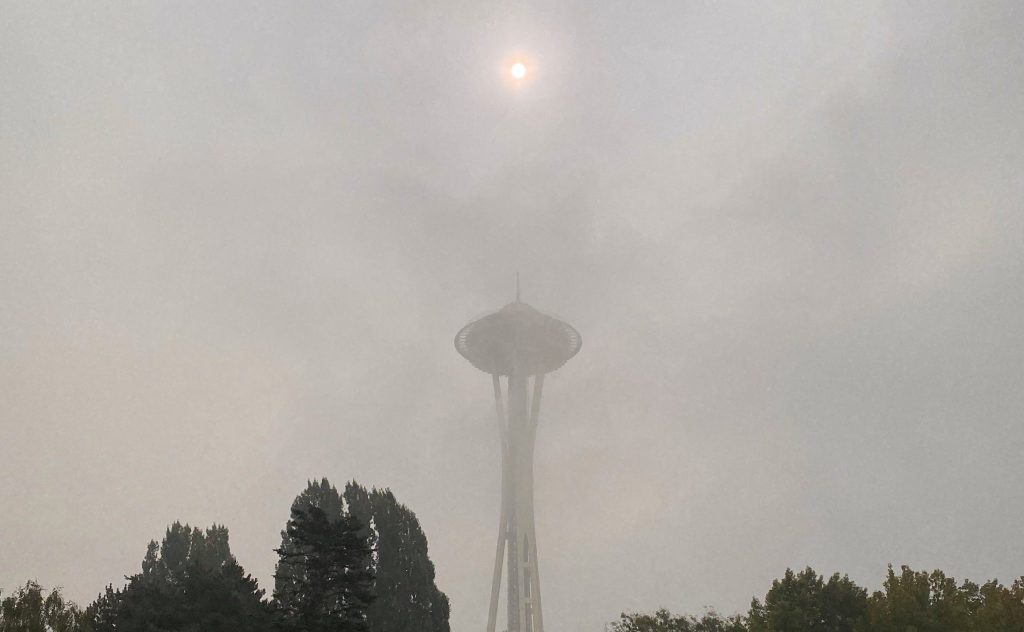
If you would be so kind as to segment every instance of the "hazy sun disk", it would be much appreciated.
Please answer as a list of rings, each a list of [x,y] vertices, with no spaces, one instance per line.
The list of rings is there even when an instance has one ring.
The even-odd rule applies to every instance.
[[[514,79],[520,79],[524,78],[527,72],[527,68],[522,62],[517,62],[512,65],[510,69],[510,73]]]

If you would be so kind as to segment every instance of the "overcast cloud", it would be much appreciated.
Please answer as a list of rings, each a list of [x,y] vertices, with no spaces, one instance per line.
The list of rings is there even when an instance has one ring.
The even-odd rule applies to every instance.
[[[5,592],[32,576],[83,603],[138,568],[147,543],[174,520],[229,526],[234,554],[268,588],[289,503],[311,476],[388,487],[421,518],[457,632],[484,628],[499,504],[499,472],[488,380],[454,352],[451,339],[466,321],[513,299],[515,270],[522,274],[524,300],[573,324],[584,336],[582,352],[547,381],[537,456],[537,529],[546,619],[551,630],[594,632],[624,609],[742,610],[789,566],[844,573],[875,590],[889,562],[981,580],[1024,575],[1024,414],[1024,6],[1017,2],[907,3],[502,2],[52,3],[10,1],[0,6],[0,581]],[[502,64],[516,50],[532,58],[532,79],[518,91],[503,79]]]

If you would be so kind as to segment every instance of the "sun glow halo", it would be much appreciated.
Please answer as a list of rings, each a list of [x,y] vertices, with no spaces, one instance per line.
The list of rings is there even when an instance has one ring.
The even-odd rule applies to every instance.
[[[515,62],[510,68],[509,72],[514,79],[520,80],[524,78],[527,73],[527,69],[525,65],[521,62]]]

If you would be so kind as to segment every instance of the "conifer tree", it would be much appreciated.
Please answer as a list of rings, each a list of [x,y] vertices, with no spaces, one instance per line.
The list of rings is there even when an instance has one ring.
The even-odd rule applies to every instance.
[[[272,614],[255,579],[246,574],[230,552],[227,528],[215,525],[204,532],[176,522],[168,528],[161,544],[150,541],[142,565],[142,573],[131,576],[125,588],[115,589],[110,585],[86,611],[85,629],[94,632],[136,632],[201,630],[205,632],[226,632],[243,629],[253,632],[271,632],[274,626]]]
[[[371,589],[373,578],[370,555],[371,550],[359,521],[348,514],[332,519],[319,507],[293,507],[286,531],[288,544],[279,549],[278,581],[274,596],[283,629],[296,632],[366,632],[366,608],[373,599]]]
[[[329,520],[338,520],[346,513],[343,499],[336,488],[325,478],[318,481],[307,481],[307,487],[292,501],[291,510],[300,509],[304,510],[313,507],[321,509]],[[285,594],[293,590],[295,584],[305,579],[301,574],[301,567],[291,564],[282,565],[278,564],[274,577],[275,581],[274,594]],[[294,553],[295,545],[287,529],[281,530],[281,545],[278,551],[279,555]],[[373,542],[368,543],[372,548]]]
[[[309,482],[306,489],[294,500],[293,507],[316,507],[322,509],[329,519],[337,520],[345,516],[355,517],[361,525],[361,532],[372,549],[371,565],[374,575],[372,590],[374,598],[367,611],[367,625],[370,632],[449,632],[449,600],[437,587],[434,581],[434,567],[428,556],[427,540],[414,513],[398,501],[390,490],[368,490],[354,482],[349,482],[343,495],[326,479]],[[275,594],[302,580],[296,576],[296,569],[279,566],[275,581]],[[282,532],[282,551],[295,545],[287,532]]]

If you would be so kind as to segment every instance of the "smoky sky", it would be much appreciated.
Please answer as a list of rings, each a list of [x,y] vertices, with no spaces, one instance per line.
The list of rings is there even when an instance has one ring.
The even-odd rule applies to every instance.
[[[585,340],[580,354],[546,381],[536,460],[537,531],[545,616],[552,630],[594,631],[626,609],[740,612],[788,567],[843,573],[875,590],[890,562],[981,580],[1024,575],[1019,533],[1024,520],[1024,152],[1024,9],[1016,2],[926,3],[537,2],[13,3],[0,5],[0,580],[5,593],[31,576],[82,603],[138,569],[146,544],[174,520],[229,526],[235,556],[267,589],[290,501],[313,476],[391,488],[421,519],[456,632],[484,627],[499,508],[498,442],[488,379],[456,354],[451,339],[466,321],[513,300],[517,269],[526,301],[575,325]],[[531,57],[530,79],[517,89],[502,74],[503,61],[517,51]]]

